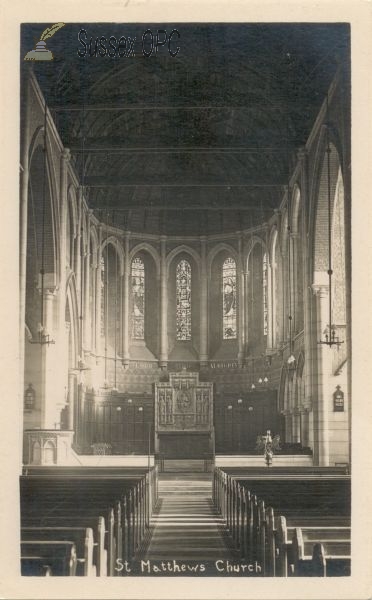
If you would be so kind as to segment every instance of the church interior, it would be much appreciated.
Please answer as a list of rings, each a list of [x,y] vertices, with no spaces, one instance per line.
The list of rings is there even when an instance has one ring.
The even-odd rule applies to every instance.
[[[351,362],[351,181],[349,28],[342,24],[192,24],[150,26],[155,39],[163,39],[175,30],[171,46],[164,43],[145,55],[139,43],[135,56],[110,58],[99,54],[101,36],[140,38],[146,26],[110,24],[87,26],[87,55],[78,56],[79,25],[69,23],[50,40],[55,60],[21,64],[20,240],[20,347],[23,400],[23,470],[21,478],[21,566],[23,575],[127,576],[131,575],[232,576],[333,576],[350,574]],[[22,57],[36,43],[41,24],[22,26]]]

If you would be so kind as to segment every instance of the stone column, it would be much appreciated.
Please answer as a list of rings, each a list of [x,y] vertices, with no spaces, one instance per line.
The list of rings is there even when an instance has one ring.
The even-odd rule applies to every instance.
[[[351,115],[351,111],[346,108],[350,105],[350,95],[348,81],[348,70],[346,67],[340,74],[340,85],[347,103],[344,110],[342,110],[343,128],[345,135],[343,142],[343,169],[342,173],[343,177],[344,195],[344,220],[345,268],[346,322],[346,338],[344,343],[346,344],[347,362],[346,366],[347,370],[347,396],[349,440],[349,465],[351,465],[351,442],[352,402],[350,402],[352,394],[352,363],[351,359],[352,337],[352,309],[351,298],[352,288],[351,284],[352,280],[352,232],[351,228],[352,218],[351,189],[351,142],[350,138],[351,126],[350,119]]]
[[[60,422],[60,416],[59,412],[65,401],[59,397],[64,385],[63,380],[65,373],[56,374],[56,362],[58,362],[56,347],[55,343],[49,344],[43,343],[41,347],[41,428],[47,429],[56,427],[56,423]],[[44,288],[44,334],[49,334],[50,340],[54,340],[55,329],[54,326],[54,312],[56,297],[56,287]]]
[[[160,278],[160,342],[159,365],[163,370],[167,368],[168,354],[168,325],[167,321],[168,315],[168,300],[167,275],[166,252],[166,236],[161,236],[160,240],[161,248]]]
[[[20,369],[19,376],[19,382],[20,398],[23,398],[24,386],[24,362],[25,340],[25,322],[26,300],[26,275],[27,253],[27,227],[28,205],[29,165],[30,128],[29,123],[30,114],[29,89],[30,83],[27,75],[24,81],[23,107],[24,113],[24,118],[21,129],[22,135],[22,151],[21,174],[20,205],[20,242],[19,283],[20,287],[19,332],[19,353],[20,358],[19,365]]]
[[[305,364],[304,375],[305,379],[304,402],[310,406],[313,394],[312,387],[312,374],[314,370],[312,367],[313,362],[312,351],[311,313],[310,262],[308,242],[307,221],[307,208],[309,204],[308,197],[308,157],[306,149],[302,148],[298,153],[301,171],[301,212],[302,218],[300,236],[300,240],[302,244],[303,297],[304,309],[304,346]],[[309,412],[306,419],[309,420]]]
[[[68,199],[67,194],[67,175],[70,158],[70,152],[68,149],[64,149],[61,154],[60,161],[61,168],[60,181],[60,208],[61,212],[60,221],[60,273],[59,296],[59,331],[64,332],[66,300],[66,251],[68,242],[67,238]]]
[[[207,240],[205,236],[200,237],[201,247],[201,261],[200,284],[200,367],[207,367],[208,362],[208,277],[207,270],[206,247]]]
[[[298,409],[296,407],[293,412],[292,419],[292,442],[295,443],[300,443],[301,441],[301,415]]]
[[[318,461],[319,466],[329,466],[329,431],[328,427],[329,423],[329,400],[328,379],[330,370],[331,350],[327,345],[317,343],[321,340],[324,340],[324,332],[327,328],[328,302],[328,285],[322,284],[313,284],[312,288],[315,296],[316,308],[316,327],[314,339],[314,355],[318,359],[314,362],[316,382],[315,396],[317,400],[314,406],[314,459]]]
[[[268,320],[267,343],[267,350],[271,350],[273,347],[273,303],[272,280],[272,275],[271,258],[269,252],[267,252],[267,298]]]
[[[81,273],[82,265],[81,266],[82,259],[81,244],[82,234],[81,230],[82,224],[82,201],[81,190],[80,188],[79,196],[79,200],[78,207],[79,205],[78,219],[78,223],[76,241],[75,271],[76,290],[77,294],[77,299],[80,317],[82,308],[80,304],[81,277]]]
[[[85,256],[85,262],[84,269],[85,267],[84,298],[84,349],[92,349],[91,330],[91,322],[92,316],[90,313],[90,247],[90,219],[88,215],[87,224],[87,233],[86,231],[87,244]]]
[[[68,378],[68,430],[74,430],[75,425],[74,420],[75,395],[75,384],[76,376],[73,371],[69,371]]]
[[[288,410],[286,410],[285,412],[284,410],[285,428],[285,440],[288,444],[292,442],[292,416]]]
[[[238,295],[237,302],[238,309],[237,313],[238,341],[238,363],[241,368],[244,364],[245,354],[244,350],[245,346],[245,292],[243,266],[243,249],[242,247],[243,243],[241,235],[238,240],[239,258],[237,266],[237,291]]]
[[[289,337],[288,332],[288,312],[287,308],[288,296],[288,284],[287,271],[288,265],[286,248],[281,248],[280,254],[281,258],[281,308],[281,318],[280,335],[281,339],[279,340],[281,344],[285,343]]]
[[[242,274],[244,289],[244,312],[245,316],[244,323],[244,344],[245,342],[244,352],[245,358],[248,354],[249,348],[249,288],[249,271],[245,270]]]
[[[310,446],[310,414],[312,410],[312,403],[310,397],[302,397],[301,409],[302,429],[302,445],[307,447]],[[304,377],[306,382],[306,369],[303,374],[303,379]]]
[[[291,281],[291,296],[292,318],[292,337],[294,337],[296,333],[297,327],[297,307],[296,303],[297,293],[297,249],[298,237],[297,233],[291,232],[290,235],[290,241],[289,245],[290,255]]]
[[[124,263],[123,286],[123,364],[126,369],[129,365],[130,358],[129,353],[129,298],[130,276],[129,246],[130,233],[125,231],[124,238]]]
[[[102,292],[101,288],[102,280],[102,270],[101,266],[102,250],[102,225],[99,226],[98,235],[97,261],[96,270],[96,312],[95,343],[96,355],[102,356],[101,324],[101,314]]]

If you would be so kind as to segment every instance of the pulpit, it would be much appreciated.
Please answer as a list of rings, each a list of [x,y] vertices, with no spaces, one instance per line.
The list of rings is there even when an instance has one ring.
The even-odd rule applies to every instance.
[[[176,373],[170,373],[168,382],[160,382],[155,385],[155,451],[157,455],[166,458],[203,458],[210,457],[214,452],[213,401],[213,384],[209,382],[199,382],[199,373],[184,371]]]

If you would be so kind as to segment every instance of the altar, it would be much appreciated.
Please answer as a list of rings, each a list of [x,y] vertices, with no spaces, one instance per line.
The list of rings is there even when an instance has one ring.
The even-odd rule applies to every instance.
[[[213,400],[213,384],[209,382],[199,382],[199,373],[183,370],[177,373],[170,373],[168,382],[160,382],[155,385],[155,451],[158,456],[177,458],[202,458],[214,454]]]

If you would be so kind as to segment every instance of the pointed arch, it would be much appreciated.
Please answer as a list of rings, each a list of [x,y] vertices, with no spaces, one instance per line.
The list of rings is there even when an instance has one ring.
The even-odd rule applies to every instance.
[[[119,258],[120,276],[124,276],[124,250],[122,245],[119,239],[115,235],[110,235],[102,241],[100,249],[100,257],[103,257],[106,246],[112,245],[117,253]]]
[[[249,243],[244,260],[245,267],[248,272],[249,268],[249,260],[251,255],[254,250],[256,245],[260,245],[262,248],[262,252],[266,252],[267,250],[267,246],[265,241],[262,237],[257,235],[254,235],[250,238]]]
[[[132,263],[133,258],[135,258],[138,253],[142,251],[149,253],[153,259],[156,266],[157,274],[158,276],[160,272],[160,257],[158,252],[151,244],[144,242],[137,244],[131,249],[129,256],[130,263]]]
[[[217,244],[208,252],[207,257],[208,273],[211,274],[212,263],[217,256],[220,252],[225,252],[235,260],[237,268],[243,267],[240,265],[239,256],[237,252],[234,247],[226,243],[222,242]]]
[[[201,260],[200,255],[191,247],[183,244],[176,247],[167,255],[166,260],[167,270],[169,273],[169,269],[172,262],[179,254],[184,253],[188,254],[192,257],[199,268],[200,268],[200,264]]]

